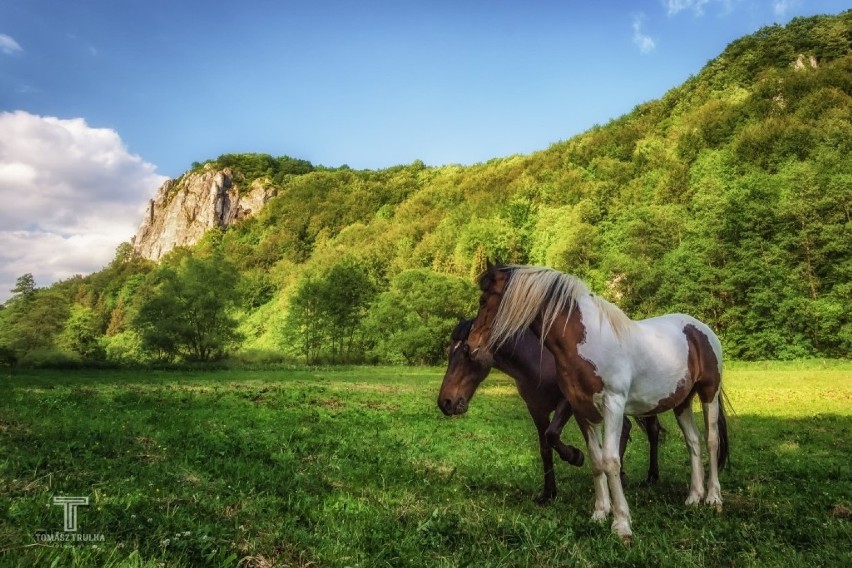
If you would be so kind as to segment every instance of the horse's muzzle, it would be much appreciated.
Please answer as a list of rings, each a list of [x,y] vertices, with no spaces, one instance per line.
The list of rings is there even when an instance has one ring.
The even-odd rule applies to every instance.
[[[442,412],[447,416],[463,414],[468,410],[468,401],[463,397],[458,397],[455,401],[449,398],[443,398],[438,401],[438,405]]]

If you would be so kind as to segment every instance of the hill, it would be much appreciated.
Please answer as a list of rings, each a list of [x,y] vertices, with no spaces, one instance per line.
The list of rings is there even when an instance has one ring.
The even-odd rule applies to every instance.
[[[198,276],[202,260],[212,266],[205,279],[231,320],[228,334],[211,348],[210,357],[230,351],[280,353],[315,361],[437,362],[456,317],[474,313],[476,294],[472,282],[488,257],[519,263],[543,264],[576,274],[635,318],[682,310],[704,320],[719,332],[729,356],[740,358],[848,357],[852,352],[852,238],[852,11],[839,15],[797,19],[735,41],[685,84],[613,121],[531,155],[501,158],[469,167],[413,164],[376,171],[319,168],[298,160],[255,155],[227,155],[193,167],[195,171],[228,171],[242,188],[264,187],[268,199],[261,210],[229,226],[210,230],[190,249],[176,249],[156,264],[133,255],[129,244],[119,248],[115,260],[101,272],[44,289],[19,291],[0,313],[0,340],[20,354],[72,349],[80,356],[118,359],[199,357],[196,350],[152,345],[143,328],[158,322],[144,317],[145,307],[169,282],[180,283]],[[235,295],[215,286],[217,274],[234,272]]]

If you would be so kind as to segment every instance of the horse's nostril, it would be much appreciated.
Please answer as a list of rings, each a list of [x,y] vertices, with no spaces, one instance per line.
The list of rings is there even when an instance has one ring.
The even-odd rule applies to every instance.
[[[442,411],[443,409],[446,413],[450,411],[452,407],[452,403],[451,399],[447,398],[441,400],[440,404]]]

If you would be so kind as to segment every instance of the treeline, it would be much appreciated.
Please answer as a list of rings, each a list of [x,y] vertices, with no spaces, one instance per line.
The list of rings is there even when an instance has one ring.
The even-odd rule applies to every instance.
[[[249,339],[241,328],[249,283],[219,250],[191,250],[183,248],[171,252],[157,265],[120,253],[106,271],[125,273],[122,286],[100,291],[93,307],[82,294],[92,290],[90,283],[75,279],[47,289],[36,289],[31,273],[19,278],[11,299],[3,306],[0,333],[0,364],[12,366],[22,363],[38,366],[65,366],[79,364],[133,364],[183,361],[210,362],[239,352]],[[243,354],[244,361],[297,361],[327,364],[377,362],[413,364],[435,363],[442,359],[445,340],[461,315],[472,313],[474,288],[467,280],[422,269],[399,272],[385,291],[380,291],[364,267],[352,257],[346,257],[324,272],[303,275],[293,293],[287,314],[275,331],[280,343],[264,353]]]
[[[578,275],[636,319],[678,310],[696,315],[718,330],[728,355],[737,358],[850,357],[852,349],[852,197],[852,12],[837,16],[798,19],[739,40],[682,86],[618,119],[535,154],[498,159],[470,167],[427,167],[420,162],[379,171],[319,168],[297,160],[245,154],[220,157],[216,164],[239,172],[245,181],[268,177],[280,190],[259,214],[226,231],[212,231],[192,251],[176,251],[156,266],[120,248],[114,261],[101,272],[41,289],[21,283],[0,314],[0,345],[26,359],[38,353],[73,352],[75,357],[113,360],[206,359],[237,353],[246,358],[281,358],[314,362],[438,363],[456,318],[475,313],[477,292],[472,282],[487,258],[551,266]],[[207,275],[227,331],[203,353],[179,341],[181,324],[166,330],[167,315],[189,309],[190,303],[148,307],[165,289],[170,297],[206,265],[229,276]]]

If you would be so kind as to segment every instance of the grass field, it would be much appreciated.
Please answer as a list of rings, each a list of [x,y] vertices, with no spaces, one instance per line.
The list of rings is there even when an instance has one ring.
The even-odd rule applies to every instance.
[[[633,517],[634,541],[628,548],[605,526],[590,522],[594,493],[589,468],[556,463],[559,498],[544,508],[533,503],[542,483],[535,432],[511,380],[494,374],[482,386],[467,415],[446,419],[434,405],[443,369],[380,368],[199,372],[113,371],[25,372],[0,380],[0,566],[463,566],[852,566],[852,362],[808,362],[729,365],[724,381],[734,412],[730,419],[732,462],[722,475],[724,512],[684,507],[689,476],[687,453],[672,415],[662,418],[670,433],[661,449],[661,480],[650,489],[639,484],[647,467],[647,444],[637,427],[625,459],[630,485],[625,489]],[[78,533],[95,539],[80,543],[43,542],[44,536],[63,532],[63,507],[52,505],[53,496],[87,496],[90,505],[78,507]],[[573,421],[562,436],[568,443],[583,446]]]

